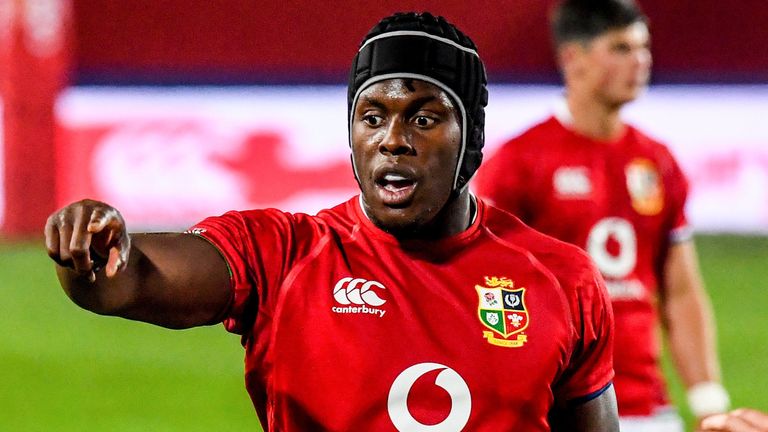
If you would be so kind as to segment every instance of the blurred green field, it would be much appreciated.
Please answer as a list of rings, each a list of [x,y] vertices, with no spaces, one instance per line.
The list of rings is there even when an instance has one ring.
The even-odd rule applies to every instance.
[[[101,317],[79,309],[68,300],[58,286],[53,269],[40,244],[0,244],[0,431],[208,431],[212,430],[245,431],[261,430],[244,388],[242,367],[243,353],[236,336],[228,334],[220,326],[182,331],[174,331],[114,318]],[[717,314],[723,375],[736,406],[749,405],[768,410],[768,273],[768,237],[698,236],[697,240],[703,273]],[[672,379],[673,398],[683,400],[677,380]]]
[[[732,406],[751,406],[768,411],[768,237],[719,236],[698,236],[696,240],[702,272],[717,317],[718,343],[724,383],[731,394]],[[676,377],[668,373],[673,398],[678,404],[691,431],[691,416],[686,407],[684,393]],[[665,360],[665,371],[671,371],[669,362]]]
[[[52,265],[43,249],[42,241],[38,244],[9,245],[0,243],[0,399],[0,431],[259,431],[258,421],[244,387],[243,370],[243,351],[237,336],[229,334],[220,326],[177,331],[110,317],[102,317],[80,309],[70,302],[58,285]]]

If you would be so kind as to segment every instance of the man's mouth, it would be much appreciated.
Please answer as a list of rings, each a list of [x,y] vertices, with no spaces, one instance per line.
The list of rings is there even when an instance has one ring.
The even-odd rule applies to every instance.
[[[376,191],[383,204],[391,207],[395,207],[407,205],[410,201],[414,192],[417,183],[414,179],[402,174],[389,172],[378,177],[375,182],[376,186]]]

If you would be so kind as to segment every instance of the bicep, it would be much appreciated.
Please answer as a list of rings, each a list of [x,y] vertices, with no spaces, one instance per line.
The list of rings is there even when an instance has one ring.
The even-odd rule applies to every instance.
[[[550,416],[551,427],[552,431],[597,432],[610,432],[619,430],[617,406],[614,388],[612,384],[598,396],[585,402],[571,402],[553,410]]]

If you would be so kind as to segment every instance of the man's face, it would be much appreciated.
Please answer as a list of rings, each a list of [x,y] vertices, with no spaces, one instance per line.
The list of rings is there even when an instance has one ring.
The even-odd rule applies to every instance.
[[[585,85],[584,90],[590,93],[604,103],[608,105],[620,106],[637,98],[646,87],[650,78],[651,58],[648,27],[643,23],[639,22],[624,28],[609,31],[595,38],[581,49],[579,54],[581,85]]]
[[[361,189],[365,211],[376,225],[394,234],[410,234],[432,222],[451,196],[461,142],[461,132],[458,109],[448,95],[438,87],[424,81],[405,79],[391,79],[371,85],[361,93],[352,114],[351,136],[353,157]]]

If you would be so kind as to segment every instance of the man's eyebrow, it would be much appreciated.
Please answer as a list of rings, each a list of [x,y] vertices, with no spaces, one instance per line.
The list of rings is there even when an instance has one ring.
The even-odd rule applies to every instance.
[[[388,109],[386,104],[379,98],[373,95],[365,95],[361,96],[357,106],[365,105],[379,109],[386,112]],[[431,102],[440,100],[440,97],[433,95],[427,95],[411,100],[406,109],[413,111],[420,109],[425,105]]]
[[[365,95],[360,98],[360,102],[364,103],[383,110],[385,109],[385,104],[376,98],[369,95]],[[360,103],[357,104],[360,105]]]
[[[412,101],[409,105],[411,107],[421,107],[426,104],[433,101],[439,100],[439,98],[433,95],[427,95],[429,96],[424,96],[416,99]]]

